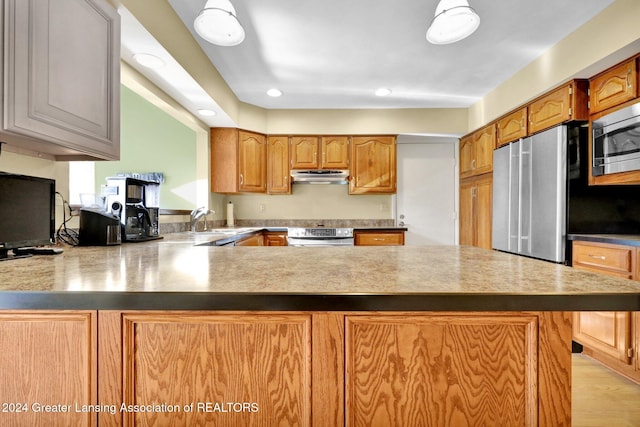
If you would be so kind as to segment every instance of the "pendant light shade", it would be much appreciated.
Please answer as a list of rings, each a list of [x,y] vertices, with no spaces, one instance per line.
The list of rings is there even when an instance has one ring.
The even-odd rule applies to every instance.
[[[456,42],[465,38],[472,34],[478,27],[480,23],[480,18],[474,10],[469,5],[468,0],[440,0],[435,12],[435,16],[426,34],[427,40],[434,44],[446,44]]]
[[[235,9],[229,0],[208,0],[204,8],[195,19],[194,23],[194,27],[197,33],[203,38],[211,43],[222,46],[234,46],[239,44],[245,39],[245,33],[243,28],[237,18]]]

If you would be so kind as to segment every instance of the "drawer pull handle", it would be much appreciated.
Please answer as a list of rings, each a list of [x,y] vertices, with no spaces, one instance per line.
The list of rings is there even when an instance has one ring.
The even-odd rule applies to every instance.
[[[373,238],[374,241],[383,241],[386,239],[382,238]]]
[[[595,259],[606,260],[606,257],[605,256],[601,256],[589,254],[588,256]]]

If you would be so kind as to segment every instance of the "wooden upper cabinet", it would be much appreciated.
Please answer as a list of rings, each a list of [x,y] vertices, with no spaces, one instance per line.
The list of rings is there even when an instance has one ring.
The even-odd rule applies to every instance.
[[[493,123],[467,136],[463,137],[460,142],[460,177],[463,178],[478,175],[492,171],[493,151],[496,145],[496,127]]]
[[[269,136],[267,139],[267,192],[270,194],[291,194],[289,163],[289,141],[287,136]]]
[[[291,136],[290,143],[291,169],[349,169],[349,136],[325,136],[321,137],[311,136]]]
[[[392,194],[396,192],[396,136],[353,136],[351,146],[351,160],[349,190],[349,194]]]
[[[349,169],[349,136],[323,136],[321,139],[321,169]]]
[[[68,0],[63,2],[50,0],[7,0],[1,3],[4,11],[4,67],[0,74],[5,73],[4,114],[0,131],[2,141],[20,148],[53,155],[57,160],[120,159],[120,17],[115,8],[106,0]]]
[[[238,190],[241,192],[266,192],[266,152],[267,150],[266,137],[260,134],[240,130],[238,133],[238,165],[239,181]]]
[[[266,189],[266,135],[230,128],[212,128],[210,132],[211,176],[211,191],[219,193],[258,192],[264,193]]]
[[[529,104],[529,134],[535,133],[565,122],[575,120],[588,120],[589,116],[588,105],[588,82],[585,80],[574,80],[548,93]]]
[[[291,169],[317,169],[319,166],[318,150],[319,144],[319,138],[314,136],[291,136],[290,142]]]
[[[603,111],[607,109],[618,105],[635,98],[638,96],[638,83],[637,58],[633,58],[610,69],[594,77],[590,81],[590,109],[592,114]]]
[[[497,146],[501,146],[527,136],[527,116],[528,108],[524,107],[504,117],[497,122]]]

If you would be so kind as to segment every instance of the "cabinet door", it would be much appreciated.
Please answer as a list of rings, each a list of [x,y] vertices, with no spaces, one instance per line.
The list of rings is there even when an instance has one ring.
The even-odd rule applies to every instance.
[[[270,194],[290,194],[291,190],[290,184],[289,157],[289,144],[288,137],[284,136],[268,136],[267,159],[267,192]]]
[[[317,169],[319,165],[318,152],[318,137],[296,136],[290,137],[290,143],[291,169]]]
[[[97,426],[96,412],[77,412],[75,408],[97,404],[97,324],[95,311],[79,312],[66,311],[57,312],[40,310],[36,312],[18,312],[0,311],[0,341],[2,369],[0,388],[1,403],[13,406],[0,408],[0,425],[7,426]],[[57,412],[45,411],[39,404],[54,406]],[[43,412],[35,412],[41,407]]]
[[[476,236],[475,245],[482,248],[491,249],[492,245],[492,177],[489,176],[477,181],[476,186],[475,211],[476,223]]]
[[[264,232],[264,246],[287,246],[287,232]]]
[[[459,195],[460,199],[459,204],[459,245],[475,245],[475,228],[476,230],[474,211],[476,187],[473,181],[460,182],[460,188]]]
[[[411,426],[415,425],[436,426],[501,426],[512,425],[527,426],[548,425],[538,413],[539,393],[545,387],[538,379],[539,371],[538,362],[538,316],[519,314],[511,316],[468,314],[405,316],[379,315],[347,316],[345,323],[346,373],[345,381],[346,399],[345,416],[346,426]],[[569,397],[555,403],[570,407]],[[568,355],[568,349],[564,348],[555,355]]]
[[[637,78],[636,57],[630,60],[602,73],[590,80],[590,102],[591,114],[599,112],[623,103],[635,98],[638,93],[637,84]]]
[[[469,177],[473,175],[473,162],[474,158],[473,147],[473,139],[471,134],[460,139],[460,178],[464,178]]]
[[[459,220],[459,244],[476,246],[484,248],[491,249],[492,245],[491,236],[492,238],[492,175],[488,174],[480,178],[476,178],[464,180],[460,183]]]
[[[321,150],[322,154],[321,169],[349,169],[349,136],[326,136],[321,138]]]
[[[311,425],[311,316],[301,314],[223,313],[191,312],[147,312],[143,313],[100,312],[100,350],[101,400],[105,402],[123,402],[128,405],[168,404],[180,406],[177,411],[133,412],[100,415],[100,425],[248,426],[267,425]],[[194,404],[191,411],[182,410],[188,404]]]
[[[574,312],[573,339],[585,346],[603,353],[615,358],[627,364],[631,363],[631,358],[629,352],[631,348],[631,326],[632,312]]]
[[[266,190],[266,136],[246,131],[238,131],[238,190],[241,192],[260,192],[264,193]]]
[[[236,193],[238,190],[238,130],[234,128],[212,128],[210,131],[210,169],[211,179],[210,186],[211,192],[220,193]]]
[[[527,136],[527,115],[528,109],[524,107],[499,120],[497,124],[497,145],[500,146]]]
[[[537,100],[530,104],[529,109],[529,132],[534,133],[567,121],[571,118],[571,104],[572,86],[568,85],[560,88]]]
[[[474,175],[478,175],[492,171],[493,155],[493,151],[496,146],[496,126],[492,124],[474,133],[473,135],[474,155],[473,167]]]
[[[120,115],[120,25],[118,12],[106,0],[5,0],[4,5],[5,27],[5,99],[4,130],[50,143],[66,149],[51,148],[52,153],[70,156],[83,154],[102,159],[119,159]]]
[[[365,194],[369,193],[378,194],[392,194],[396,192],[396,139],[392,136],[380,136],[374,137],[358,136],[352,138],[350,178],[349,189],[349,194]]]
[[[263,234],[256,234],[251,236],[250,236],[237,241],[234,246],[264,246]]]

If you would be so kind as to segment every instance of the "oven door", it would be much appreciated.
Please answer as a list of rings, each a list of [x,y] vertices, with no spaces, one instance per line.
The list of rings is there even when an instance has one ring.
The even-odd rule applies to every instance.
[[[593,176],[640,170],[640,103],[614,112],[592,122],[593,148]]]
[[[288,246],[311,246],[316,247],[339,246],[354,246],[354,237],[338,237],[334,238],[328,237],[319,238],[315,237],[288,237]]]

